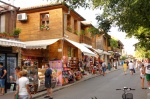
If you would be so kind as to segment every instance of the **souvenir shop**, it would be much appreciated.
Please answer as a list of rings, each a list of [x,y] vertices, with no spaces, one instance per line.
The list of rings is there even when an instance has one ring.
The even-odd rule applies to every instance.
[[[22,69],[24,69],[28,71],[28,75],[30,82],[31,89],[35,94],[38,90],[39,91],[45,90],[44,83],[44,76],[45,70],[44,65],[47,63],[49,63],[52,69],[53,78],[52,87],[61,86],[74,82],[81,79],[83,75],[83,69],[80,67],[82,67],[81,62],[84,55],[94,56],[95,54],[91,51],[80,44],[76,42],[66,39],[62,42],[62,40],[56,39],[55,40],[51,39],[52,40],[48,42],[54,41],[52,43],[48,43],[46,46],[44,40],[41,40],[43,41],[43,46],[41,41],[39,41],[34,41],[35,44],[37,44],[37,46],[33,44],[31,44],[32,42],[26,42],[27,46],[26,45],[27,48],[26,49],[22,49]],[[38,42],[40,42],[41,47],[40,45],[39,47]],[[62,45],[63,42],[63,47]]]

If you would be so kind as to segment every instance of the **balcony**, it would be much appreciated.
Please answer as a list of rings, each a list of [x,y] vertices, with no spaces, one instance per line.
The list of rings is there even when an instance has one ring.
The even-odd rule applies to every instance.
[[[17,36],[13,35],[4,33],[0,33],[0,38],[7,39],[11,39],[18,40],[19,35],[15,35]]]
[[[121,52],[121,49],[117,48],[114,48],[113,51],[116,52]]]
[[[80,42],[83,43],[90,45],[92,45],[92,39],[86,36],[82,35],[80,37]]]
[[[108,51],[112,51],[113,50],[112,47],[109,46],[108,49]]]

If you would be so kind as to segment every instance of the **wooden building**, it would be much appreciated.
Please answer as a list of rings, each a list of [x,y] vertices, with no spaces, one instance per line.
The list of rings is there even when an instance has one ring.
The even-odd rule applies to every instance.
[[[80,37],[79,33],[81,30],[81,21],[82,21],[86,20],[76,12],[74,10],[70,10],[67,4],[50,4],[48,5],[44,5],[33,7],[28,8],[20,9],[17,15],[18,16],[16,24],[17,27],[22,29],[22,33],[20,34],[19,39],[20,39],[26,43],[26,48],[22,50],[22,65],[23,69],[27,67],[31,67],[35,65],[36,65],[36,68],[42,68],[45,63],[51,63],[51,61],[62,60],[63,64],[63,69],[68,63],[69,62],[71,66],[68,68],[76,70],[77,69],[78,61],[79,59],[83,59],[82,58],[83,53],[84,55],[95,56],[95,54],[90,50],[84,46],[80,44]]]

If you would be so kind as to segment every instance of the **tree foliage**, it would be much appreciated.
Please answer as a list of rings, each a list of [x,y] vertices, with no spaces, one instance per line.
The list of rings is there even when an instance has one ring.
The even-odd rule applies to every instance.
[[[74,8],[84,7],[85,8],[90,7],[91,1],[92,0],[45,0],[48,1],[52,1],[58,3],[65,3],[69,5],[70,7],[71,8],[76,9]]]
[[[150,58],[150,50],[146,50],[146,48],[142,47],[138,44],[136,44],[135,47],[136,47],[135,56],[141,58]]]
[[[121,60],[125,60],[129,58],[126,56],[121,56],[120,60],[121,58]]]
[[[88,32],[92,33],[91,34],[91,36],[98,35],[102,34],[103,32],[98,29],[94,27],[90,27],[89,29],[88,27]]]
[[[132,36],[136,37],[139,41],[138,45],[139,44],[142,48],[143,47],[147,50],[149,50],[150,48],[149,43],[150,45],[150,1],[148,0],[93,0],[93,5],[94,3],[95,8],[100,7],[104,10],[102,15],[98,15],[97,17],[101,17],[109,19],[119,27],[119,30],[124,32],[126,33],[128,37],[132,37]]]
[[[109,42],[110,42],[110,46],[113,48],[117,48],[118,46],[118,41],[112,38],[111,38]]]

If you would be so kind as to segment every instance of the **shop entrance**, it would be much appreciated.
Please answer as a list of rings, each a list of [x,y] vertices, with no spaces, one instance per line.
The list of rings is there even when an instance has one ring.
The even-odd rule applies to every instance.
[[[6,54],[0,53],[0,62],[4,63],[3,64],[3,67],[4,65],[7,71],[7,76],[5,84],[6,88],[5,86],[5,92],[7,92],[15,90],[15,82],[10,81],[10,76],[11,76],[16,79],[15,69],[17,65],[18,61],[17,63],[17,57],[18,59],[17,54],[12,54],[4,53]],[[13,87],[10,86],[13,85]]]

